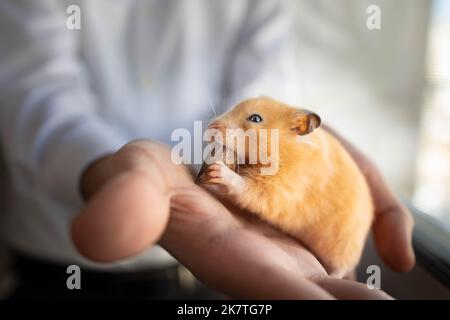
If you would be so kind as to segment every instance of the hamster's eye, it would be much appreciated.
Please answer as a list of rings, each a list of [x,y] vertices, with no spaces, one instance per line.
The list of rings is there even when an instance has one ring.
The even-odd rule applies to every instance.
[[[247,118],[247,120],[253,122],[258,123],[263,121],[261,120],[263,120],[261,116],[257,114],[253,114]]]

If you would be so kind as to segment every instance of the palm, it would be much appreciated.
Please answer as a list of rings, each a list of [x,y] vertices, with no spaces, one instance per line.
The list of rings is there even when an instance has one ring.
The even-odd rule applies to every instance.
[[[249,278],[249,270],[258,277],[264,277],[257,272],[281,267],[284,272],[289,272],[296,276],[308,278],[314,276],[326,275],[325,271],[316,258],[296,241],[273,228],[261,222],[247,214],[248,218],[243,217],[246,213],[235,210],[231,211],[198,186],[193,185],[181,189],[172,197],[171,216],[167,232],[161,243],[165,244],[171,240],[177,241],[183,235],[192,240],[198,238],[198,246],[195,253],[202,256],[201,269],[224,270],[227,266],[234,271],[239,270],[243,271],[242,278]],[[186,256],[186,263],[193,265],[187,265],[195,272],[197,265],[194,263],[197,259],[190,259]],[[183,262],[184,254],[180,257]],[[185,252],[191,251],[187,247]]]

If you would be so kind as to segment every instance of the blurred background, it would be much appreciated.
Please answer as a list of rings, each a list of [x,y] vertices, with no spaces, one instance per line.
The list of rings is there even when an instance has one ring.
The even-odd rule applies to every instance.
[[[349,0],[334,1],[321,0],[317,1],[296,1],[297,12],[295,41],[302,83],[302,104],[315,108],[326,119],[367,153],[380,167],[394,189],[400,194],[442,221],[450,231],[449,193],[450,189],[449,169],[450,161],[450,102],[449,98],[450,62],[448,58],[450,54],[450,2],[445,0],[381,1]],[[381,24],[379,29],[370,30],[365,26],[369,15],[366,10],[371,4],[380,7]]]
[[[301,82],[299,105],[315,110],[324,119],[371,157],[380,168],[395,191],[407,201],[418,207],[446,232],[442,241],[450,242],[450,1],[444,0],[338,0],[293,0],[292,4],[295,9],[295,29],[293,39]],[[376,5],[380,10],[380,28],[369,29],[366,22],[372,14],[367,12],[368,7]],[[7,287],[8,278],[0,276],[0,284]],[[441,288],[444,293],[449,291]]]

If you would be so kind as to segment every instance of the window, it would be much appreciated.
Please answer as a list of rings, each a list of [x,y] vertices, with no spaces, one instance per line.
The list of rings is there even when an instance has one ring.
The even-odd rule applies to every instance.
[[[443,227],[450,233],[450,58],[450,1],[436,0],[433,4],[433,8],[430,21],[426,64],[426,92],[422,117],[421,136],[414,195],[414,204],[421,209],[442,222]]]

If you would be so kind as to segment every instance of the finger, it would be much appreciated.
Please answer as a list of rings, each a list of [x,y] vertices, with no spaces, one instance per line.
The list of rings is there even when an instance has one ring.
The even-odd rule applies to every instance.
[[[169,189],[171,188],[190,185],[193,180],[188,166],[174,164],[170,150],[166,145],[150,140],[145,140],[141,139],[132,141],[122,148],[116,155],[122,154],[124,159],[132,163],[132,168],[141,170],[148,173],[154,179],[159,178],[157,179],[163,178],[162,184],[166,184]]]
[[[216,170],[211,170],[207,172],[209,173],[207,173],[209,177],[214,178],[220,178],[222,177],[222,173],[220,169]]]
[[[375,206],[375,220],[373,226],[373,233],[375,242],[378,252],[385,263],[394,270],[404,272],[408,271],[415,265],[415,257],[412,244],[413,218],[407,209],[400,202],[390,189],[377,169],[373,168],[368,175],[368,180]]]
[[[152,183],[153,181],[140,172],[130,172],[118,175],[105,184],[90,200],[80,215],[76,216],[72,224],[72,237],[77,248],[84,256],[98,262],[111,262],[138,254],[158,239],[164,230],[169,217],[169,196]]]
[[[234,277],[229,280],[229,290],[230,295],[243,299],[279,300],[335,300],[337,297],[327,290],[321,287],[315,283],[307,279],[296,276],[297,275],[283,274],[279,270],[275,270],[270,273],[272,277],[266,277],[264,281],[260,281],[263,275],[259,274],[256,276],[250,275],[250,277],[244,281],[233,281]]]
[[[412,238],[413,224],[411,216],[400,206],[396,206],[380,212],[376,217],[373,227],[373,233],[376,246],[379,253],[385,263],[394,270],[404,272],[411,270],[415,263],[415,256],[412,244]]]
[[[325,290],[338,299],[349,300],[384,300],[393,299],[387,294],[381,290],[373,289],[369,289],[365,284],[343,279],[338,279],[330,277],[324,277],[314,282],[318,285]]]
[[[224,180],[222,178],[218,177],[214,177],[214,178],[209,179],[204,182],[203,184],[208,185],[210,185],[223,184]]]
[[[219,171],[223,168],[219,165],[217,164],[212,165],[208,166],[207,171],[209,172],[214,171],[221,172]]]

